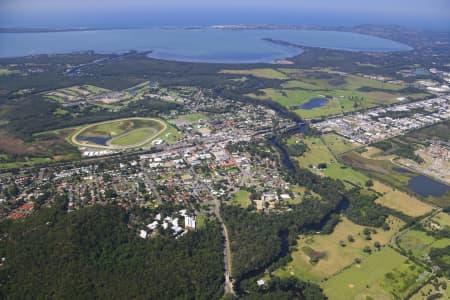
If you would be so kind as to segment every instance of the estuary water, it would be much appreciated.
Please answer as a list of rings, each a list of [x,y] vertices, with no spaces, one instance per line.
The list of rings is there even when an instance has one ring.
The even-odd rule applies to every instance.
[[[90,31],[49,32],[35,33],[0,33],[0,57],[17,57],[41,54],[56,54],[90,50],[100,53],[122,53],[130,50],[145,51],[153,51],[148,55],[154,58],[179,61],[225,63],[266,63],[300,54],[302,49],[276,44],[263,39],[272,39],[286,42],[301,46],[328,48],[353,51],[360,51],[383,52],[412,50],[409,46],[390,40],[355,33],[331,31],[297,30],[233,30],[209,29],[173,29],[149,28],[147,29],[122,29]]]

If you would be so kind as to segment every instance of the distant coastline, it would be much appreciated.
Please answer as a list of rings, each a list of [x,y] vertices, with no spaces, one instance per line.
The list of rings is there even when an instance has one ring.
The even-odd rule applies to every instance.
[[[88,31],[111,30],[139,29],[139,27],[88,27],[66,28],[41,28],[35,27],[37,28],[31,27],[0,27],[0,33],[44,33],[61,32],[65,32]]]
[[[406,27],[398,26],[365,25],[361,25],[348,27],[342,26],[300,25],[287,25],[265,24],[246,25],[240,24],[231,24],[227,25],[219,25],[197,26],[144,26],[122,27],[118,26],[112,27],[0,27],[0,33],[34,33],[57,32],[86,31],[113,30],[149,29],[178,30],[199,30],[206,29],[229,30],[308,30],[331,31],[359,32],[364,29],[376,28],[378,31],[380,28],[403,29],[407,29]]]

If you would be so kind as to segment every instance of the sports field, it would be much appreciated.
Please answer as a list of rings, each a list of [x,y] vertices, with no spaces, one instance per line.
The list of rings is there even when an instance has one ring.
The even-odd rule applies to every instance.
[[[199,113],[192,113],[190,114],[181,115],[177,118],[182,119],[187,121],[196,122],[200,120],[207,120],[208,118],[209,117],[205,114]]]
[[[138,128],[120,137],[115,138],[111,140],[111,145],[126,146],[138,144],[150,136],[151,136],[156,133],[154,128]]]
[[[232,204],[240,206],[246,208],[251,205],[250,198],[250,194],[248,191],[244,190],[240,190],[234,195],[231,202],[232,202]]]
[[[145,145],[166,131],[168,126],[165,122],[159,119],[147,118],[128,118],[87,125],[83,127],[70,137],[71,142],[78,146],[112,149],[120,149],[138,147]]]

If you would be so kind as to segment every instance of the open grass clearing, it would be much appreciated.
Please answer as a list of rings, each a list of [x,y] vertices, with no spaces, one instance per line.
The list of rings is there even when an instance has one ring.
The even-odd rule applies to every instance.
[[[183,137],[183,134],[179,132],[176,128],[169,124],[170,123],[165,122],[166,126],[167,126],[165,130],[156,135],[152,141],[156,139],[160,139],[169,144],[173,144]],[[151,145],[151,141],[145,145],[146,146],[147,146]]]
[[[440,212],[440,213],[434,216],[431,220],[436,223],[440,225],[442,227],[450,227],[450,214],[444,212]]]
[[[256,77],[270,79],[287,80],[289,77],[275,69],[266,68],[262,68],[261,69],[257,69],[235,70],[222,70],[218,73],[230,74],[243,75],[250,75]]]
[[[371,295],[374,291],[374,286],[377,293],[383,293],[379,283],[387,273],[402,265],[406,260],[408,259],[389,247],[382,248],[382,250],[371,255],[363,258],[361,264],[356,264],[323,283],[321,285],[326,295],[332,300],[366,299],[367,295]],[[383,295],[387,297],[388,291]],[[386,298],[380,298],[383,299],[388,299],[392,297]]]
[[[326,163],[328,164],[336,162],[334,157],[320,138],[296,138],[303,142],[307,145],[310,150],[306,152],[300,157],[294,157],[299,163],[301,167],[317,166],[320,163]]]
[[[8,169],[19,168],[28,167],[41,164],[46,164],[52,162],[52,159],[48,157],[49,158],[41,157],[34,157],[36,158],[31,157],[27,158],[23,161],[19,161],[11,162],[0,163],[0,169]]]
[[[352,142],[345,138],[336,134],[332,133],[329,133],[322,135],[322,138],[325,143],[331,150],[334,154],[339,154],[361,147],[362,145],[356,142]]]
[[[412,99],[422,99],[428,95],[420,93],[404,93],[400,91],[404,86],[389,83],[353,75],[344,75],[326,70],[279,69],[283,74],[287,74],[291,80],[284,82],[280,88],[270,88],[262,89],[257,93],[248,95],[248,96],[261,99],[270,99],[279,103],[295,112],[302,117],[307,119],[321,117],[370,108],[375,106],[392,104],[398,102],[398,97],[406,97]],[[304,109],[299,107],[310,99],[315,97],[328,98],[329,102],[322,106],[311,109]]]
[[[138,144],[155,134],[155,129],[153,128],[138,128],[123,135],[119,137],[112,139],[111,142],[112,145],[124,146],[128,146]]]
[[[331,163],[322,173],[326,176],[330,177],[334,179],[338,179],[343,180],[345,185],[351,188],[354,184],[364,188],[366,182],[370,179],[366,175],[360,172],[340,163],[336,162],[337,163]]]
[[[181,115],[177,118],[193,122],[196,122],[202,120],[206,120],[208,119],[207,115],[200,113],[193,113],[189,114]]]
[[[17,70],[13,70],[5,68],[0,68],[0,76],[4,76],[17,74],[21,74],[21,72]]]
[[[401,212],[405,214],[410,216],[415,217],[421,216],[428,213],[432,211],[433,207],[404,192],[392,188],[379,182],[375,182],[373,189],[384,193],[384,195],[376,200],[376,203],[393,209]]]
[[[411,296],[410,300],[423,300],[430,299],[427,297],[438,294],[442,295],[440,298],[435,298],[437,299],[450,299],[450,288],[443,289],[441,284],[445,284],[448,285],[447,280],[448,282],[448,279],[444,277],[444,278],[437,279],[439,284],[437,289],[433,283],[429,283],[423,286],[418,292]]]
[[[319,174],[333,178],[343,180],[346,185],[350,188],[354,185],[363,186],[369,178],[364,174],[342,164],[336,160],[328,148],[320,138],[306,138],[302,139],[294,137],[287,141],[294,144],[296,140],[300,140],[307,144],[310,150],[305,153],[300,157],[294,157],[294,159],[298,161],[300,166],[306,168],[312,167],[313,171]],[[326,169],[320,170],[316,167],[321,163],[326,163],[327,165]]]
[[[234,195],[231,202],[233,203],[231,204],[237,205],[241,207],[246,208],[250,206],[251,204],[250,198],[250,194],[248,191],[244,190],[240,190]]]
[[[412,253],[416,257],[420,259],[426,259],[432,247],[433,248],[442,248],[450,245],[450,238],[437,239],[423,231],[419,230],[410,230],[405,233],[401,235],[398,239],[399,246],[404,250]]]
[[[431,275],[425,268],[417,264],[410,260],[406,260],[403,264],[398,266],[390,272],[386,273],[381,281],[380,285],[391,293],[396,296],[397,299],[405,299],[424,284],[428,280]]]
[[[391,229],[387,231],[380,229],[376,229],[377,233],[372,235],[372,240],[366,240],[363,231],[365,227],[356,224],[344,217],[334,230],[332,234],[326,235],[301,235],[299,238],[297,248],[292,254],[293,261],[286,266],[275,271],[275,275],[283,277],[292,275],[304,280],[309,280],[320,281],[326,278],[329,278],[354,262],[356,258],[361,258],[364,260],[367,255],[363,251],[364,247],[369,246],[374,250],[374,242],[377,241],[382,245],[386,245],[394,234],[404,225],[404,222],[397,218],[390,216],[388,220]],[[309,254],[305,252],[305,247],[313,250],[319,253],[323,253],[325,257],[320,259],[317,263],[311,263]],[[353,242],[349,242],[349,236],[352,236]],[[340,245],[341,241],[345,242],[345,246]]]

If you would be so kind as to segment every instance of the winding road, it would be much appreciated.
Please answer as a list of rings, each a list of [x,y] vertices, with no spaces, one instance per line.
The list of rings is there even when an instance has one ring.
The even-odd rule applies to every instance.
[[[214,196],[215,207],[214,211],[218,219],[221,224],[222,232],[225,241],[223,250],[224,258],[224,269],[225,285],[224,283],[225,294],[230,294],[235,295],[233,284],[231,277],[231,269],[232,265],[231,258],[231,250],[230,241],[227,228],[220,214],[220,208],[221,202]]]

